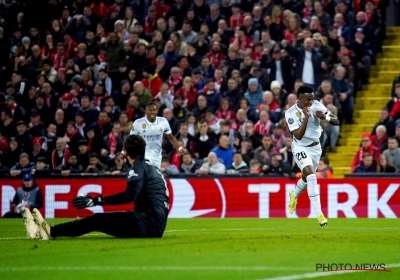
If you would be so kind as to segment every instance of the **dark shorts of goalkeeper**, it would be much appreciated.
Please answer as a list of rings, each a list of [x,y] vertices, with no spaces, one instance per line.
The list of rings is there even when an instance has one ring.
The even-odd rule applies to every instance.
[[[89,217],[57,225],[51,228],[51,234],[52,238],[63,236],[68,237],[77,237],[95,231],[121,238],[161,238],[165,229],[167,217],[167,209],[165,212],[151,217],[136,211],[105,213],[97,213]]]

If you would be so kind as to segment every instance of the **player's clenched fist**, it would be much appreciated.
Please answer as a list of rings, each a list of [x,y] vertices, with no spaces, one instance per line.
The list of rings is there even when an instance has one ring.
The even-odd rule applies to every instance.
[[[318,118],[323,120],[326,119],[326,115],[321,111],[316,111],[316,115]]]
[[[303,112],[305,116],[305,118],[309,118],[310,116],[309,107],[305,106],[302,111],[303,111]]]

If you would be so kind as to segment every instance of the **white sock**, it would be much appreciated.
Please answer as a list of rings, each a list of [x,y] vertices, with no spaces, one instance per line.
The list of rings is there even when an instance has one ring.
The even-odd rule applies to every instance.
[[[305,190],[306,187],[307,189],[307,183],[302,180],[302,179],[301,177],[298,181],[296,186],[294,190],[294,197],[297,198],[299,197],[301,193]]]
[[[315,174],[312,174],[307,176],[307,185],[308,195],[312,206],[317,216],[317,217],[322,213],[321,208],[320,197],[319,193],[319,189],[317,185],[317,179]]]

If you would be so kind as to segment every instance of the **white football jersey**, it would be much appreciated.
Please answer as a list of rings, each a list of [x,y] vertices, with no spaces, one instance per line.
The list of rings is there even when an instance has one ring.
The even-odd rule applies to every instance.
[[[152,123],[145,117],[137,119],[133,124],[130,132],[131,136],[133,134],[139,135],[143,137],[146,143],[145,157],[146,159],[161,158],[162,156],[162,147],[163,135],[172,133],[169,123],[165,118],[161,117],[156,117],[156,122]]]
[[[316,115],[316,111],[322,111],[326,115],[330,114],[329,110],[321,103],[318,101],[314,100],[313,105],[309,108],[310,112],[310,115],[304,136],[300,141],[293,136],[294,144],[302,146],[307,146],[315,142],[319,142],[319,139],[323,130],[320,124],[320,119]],[[291,107],[286,111],[285,115],[286,121],[288,125],[289,130],[292,131],[298,129],[302,125],[304,118],[304,114],[301,109],[297,106],[297,101],[296,104]]]

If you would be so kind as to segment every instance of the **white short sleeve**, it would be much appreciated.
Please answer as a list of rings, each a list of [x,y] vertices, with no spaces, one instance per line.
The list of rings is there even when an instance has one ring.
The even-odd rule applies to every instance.
[[[314,107],[315,111],[321,111],[326,115],[330,115],[331,112],[320,102],[318,101],[314,101]]]
[[[171,134],[172,132],[171,128],[170,127],[169,123],[167,120],[165,121],[164,134]]]
[[[289,115],[286,111],[285,115],[286,121],[288,125],[289,130],[292,132],[294,130],[298,129],[300,127],[297,120],[290,114]]]
[[[139,131],[138,127],[137,122],[134,122],[131,129],[130,134],[131,135],[139,135]]]

